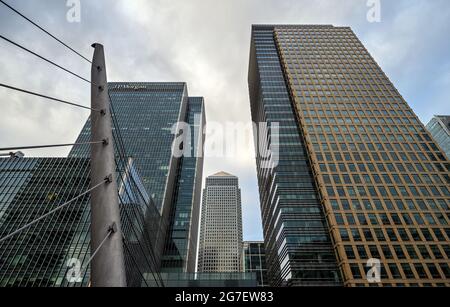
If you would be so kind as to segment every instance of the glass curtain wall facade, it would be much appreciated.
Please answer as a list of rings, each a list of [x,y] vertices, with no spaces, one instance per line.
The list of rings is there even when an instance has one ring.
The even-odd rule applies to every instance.
[[[279,164],[273,168],[263,168],[264,159],[257,157],[257,169],[264,235],[266,247],[266,260],[268,271],[268,283],[272,286],[308,286],[323,285],[332,286],[341,284],[341,277],[337,264],[324,213],[308,157],[304,141],[291,101],[277,49],[273,26],[254,26],[252,32],[249,77],[249,83],[252,120],[257,123],[266,122],[269,126],[274,123],[279,123]],[[269,140],[272,140],[269,129]]]
[[[109,83],[109,92],[113,109],[113,117],[116,124],[113,128],[113,134],[122,140],[124,150],[126,155],[133,158],[134,164],[141,178],[145,189],[151,197],[161,214],[161,221],[158,227],[155,245],[156,260],[161,270],[191,272],[195,270],[195,255],[197,250],[198,224],[203,163],[202,154],[185,158],[177,158],[172,155],[172,147],[175,136],[172,132],[174,125],[181,122],[192,122],[191,134],[196,136],[191,139],[192,150],[201,154],[203,150],[203,143],[194,144],[193,141],[205,139],[196,134],[203,131],[197,125],[205,125],[205,111],[203,98],[197,97],[189,97],[186,83],[123,82]],[[79,137],[77,142],[84,142],[90,139],[90,120],[88,120]],[[89,151],[84,148],[74,148],[69,156],[76,157],[89,155]],[[200,122],[194,122],[198,114]]]
[[[435,116],[429,123],[426,127],[433,137],[437,143],[442,149],[445,153],[448,159],[450,159],[450,116]]]
[[[189,97],[185,122],[189,125],[190,129],[189,141],[182,145],[190,147],[190,155],[181,157],[176,182],[174,201],[170,217],[170,226],[165,244],[165,249],[163,257],[162,268],[162,272],[195,272],[197,255],[198,232],[200,213],[200,202],[202,181],[203,167],[204,129],[206,122],[204,99],[200,97]]]
[[[65,264],[72,258],[78,259],[81,263],[89,258],[90,226],[88,209],[90,196],[86,195],[47,219],[35,225],[0,244],[0,287],[44,287],[63,286],[67,285],[66,275],[69,269]],[[26,158],[24,159],[0,159],[0,237],[3,237],[46,213],[89,189],[89,161],[85,159],[36,159]],[[86,270],[81,276],[84,286],[88,286],[90,270]]]
[[[265,253],[264,242],[243,242],[243,271],[247,273],[248,272],[252,272],[256,273],[257,281],[259,287],[264,287],[268,286],[267,281],[267,269],[265,257]]]
[[[90,286],[90,267],[87,261],[90,257],[90,194],[86,194],[67,206],[0,244],[0,286],[9,287],[31,287]],[[90,186],[90,171],[89,158],[19,158],[15,159],[0,159],[0,238],[9,234],[88,190]],[[143,187],[130,160],[128,165],[121,171],[118,179],[121,221],[125,240],[124,245],[127,286],[140,286],[143,281],[142,271],[148,272],[147,279],[157,283],[155,275],[156,267],[151,256],[151,236],[153,224],[158,224],[159,213],[143,189],[136,191],[136,183]],[[79,269],[79,275],[69,273]]]
[[[180,120],[194,122],[194,135],[199,132],[205,121],[203,98],[190,98],[190,111],[186,113],[188,102],[186,83],[114,83],[109,85],[113,108],[113,133],[116,155],[121,219],[124,236],[125,262],[128,286],[161,285],[161,262],[168,227],[173,225],[170,240],[177,241],[173,245],[180,254],[174,263],[167,262],[178,270],[187,271],[194,270],[198,226],[203,158],[174,159],[171,151],[173,139],[172,126]],[[89,286],[89,266],[85,263],[90,255],[90,216],[89,195],[67,209],[51,216],[17,237],[2,243],[0,251],[0,285],[13,286]],[[67,158],[53,159],[0,159],[0,237],[5,235],[47,212],[57,205],[89,189],[89,146],[75,146]],[[75,257],[84,266],[80,281],[70,283],[65,276],[69,271],[67,261]],[[76,143],[90,142],[90,120],[88,120]],[[203,152],[202,144],[193,144],[194,150]],[[195,123],[196,114],[201,119]]]
[[[142,83],[120,82],[118,83],[109,83],[109,92],[114,110],[115,119],[120,130],[121,137],[128,156],[134,159],[136,168],[139,172],[145,187],[161,212],[166,202],[170,208],[171,193],[173,190],[174,178],[177,168],[176,162],[172,155],[172,143],[174,139],[172,132],[172,126],[178,122],[184,121],[186,114],[186,109],[188,97],[186,83]],[[90,131],[91,123],[89,118],[78,138],[77,142],[84,142],[90,139]],[[89,148],[74,147],[69,156],[74,157],[85,157],[90,154]]]
[[[273,59],[280,64],[301,135],[304,143],[314,180],[319,192],[321,206],[325,214],[337,261],[345,286],[450,286],[449,256],[450,252],[449,203],[450,163],[408,105],[350,28],[346,27],[273,25],[269,27],[276,49]],[[381,261],[381,281],[369,282],[366,265],[370,257]]]

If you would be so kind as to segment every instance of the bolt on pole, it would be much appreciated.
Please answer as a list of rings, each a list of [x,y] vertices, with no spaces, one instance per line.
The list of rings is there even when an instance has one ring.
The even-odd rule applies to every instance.
[[[106,72],[104,49],[101,44],[92,44],[95,49],[92,63],[91,78],[91,109],[100,111],[91,111],[91,140],[108,140],[110,141],[91,145],[91,185],[105,180],[105,184],[92,191],[91,196],[91,252],[96,251],[100,248],[91,263],[91,286],[96,287],[126,287],[126,282],[123,246],[118,196],[118,188],[116,178],[116,169],[113,142],[111,117]],[[110,233],[108,240],[101,245],[108,233]]]

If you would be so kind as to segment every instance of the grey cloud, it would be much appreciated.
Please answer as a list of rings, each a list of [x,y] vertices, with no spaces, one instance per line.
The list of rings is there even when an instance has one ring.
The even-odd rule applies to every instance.
[[[450,3],[446,0],[425,1],[421,0],[382,1],[382,24],[369,24],[366,20],[367,0],[319,0],[315,1],[297,0],[232,0],[222,1],[200,0],[98,0],[94,1],[82,0],[81,23],[68,23],[65,18],[67,9],[63,0],[32,1],[27,0],[9,2],[89,57],[92,51],[90,43],[99,42],[105,44],[109,79],[113,81],[187,81],[190,95],[205,96],[208,121],[231,121],[250,122],[247,76],[251,23],[321,23],[351,26],[407,99],[422,119],[428,119],[431,113],[449,113],[448,98],[450,94],[448,82],[450,43],[444,38],[450,27]],[[3,146],[30,143],[65,142],[74,140],[89,113],[61,105],[50,103],[0,89],[1,116],[0,125],[0,142]],[[89,86],[9,46],[4,42],[0,42],[0,81],[89,105]],[[89,76],[89,65],[34,29],[0,5],[0,33],[14,38],[54,60],[85,76]],[[245,237],[251,238],[261,237],[261,230],[254,160],[248,153],[246,158],[232,159],[205,159],[205,176],[222,169],[240,176],[243,195]],[[33,155],[65,155],[67,150],[55,151],[34,151]]]

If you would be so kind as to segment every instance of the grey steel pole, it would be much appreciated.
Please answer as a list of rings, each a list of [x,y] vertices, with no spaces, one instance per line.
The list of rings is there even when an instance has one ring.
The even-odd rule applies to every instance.
[[[91,253],[100,248],[91,263],[91,283],[93,287],[126,287],[126,282],[123,247],[118,196],[118,188],[116,178],[116,169],[114,153],[111,118],[107,82],[104,49],[101,44],[92,44],[95,49],[92,63],[91,80],[92,84],[91,91],[91,108],[100,111],[91,111],[91,140],[108,140],[104,144],[91,144],[91,184],[95,184],[109,177],[106,184],[92,191],[91,196]],[[108,240],[104,241],[109,231],[111,233]]]

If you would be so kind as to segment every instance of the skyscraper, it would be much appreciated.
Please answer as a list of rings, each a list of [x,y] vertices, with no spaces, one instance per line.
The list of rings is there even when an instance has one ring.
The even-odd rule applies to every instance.
[[[206,184],[203,193],[199,255],[198,272],[242,272],[242,223],[241,200],[241,192],[238,183],[238,178],[225,172],[220,172],[206,178]]]
[[[255,273],[258,282],[258,286],[263,287],[268,286],[267,281],[267,268],[265,258],[265,253],[264,242],[257,242],[243,241],[243,272],[251,272]]]
[[[266,260],[268,271],[268,281],[272,286],[291,285],[340,285],[341,278],[321,203],[317,191],[305,144],[299,129],[296,115],[292,106],[277,48],[273,26],[253,26],[249,78],[252,118],[254,122],[266,122],[270,125],[280,121],[278,165],[273,169],[263,169],[260,157],[257,158],[257,167],[263,226],[266,248]]]
[[[450,160],[450,116],[434,116],[432,120],[428,124],[426,127],[431,134],[435,140],[445,153]]]
[[[109,91],[114,112],[114,120],[116,124],[113,128],[113,133],[120,135],[127,155],[133,158],[135,166],[141,177],[145,188],[151,196],[162,216],[160,229],[156,239],[156,257],[159,264],[169,271],[193,272],[195,268],[195,258],[197,245],[199,212],[203,162],[203,128],[205,124],[205,111],[203,98],[197,97],[189,97],[186,83],[118,82],[109,84]],[[172,147],[175,136],[173,132],[174,125],[181,122],[186,122],[192,126],[190,139],[191,153],[190,157],[183,157],[179,158],[172,155]],[[90,137],[90,120],[88,120],[79,137],[77,142],[86,142]],[[89,155],[89,150],[74,147],[69,157],[81,157]],[[164,259],[161,263],[164,252]]]
[[[252,117],[255,122],[280,122],[279,149],[279,164],[271,169],[261,168],[261,157],[257,157],[257,166],[269,279],[270,285],[326,285],[367,286],[371,284],[387,286],[433,286],[450,285],[449,257],[450,253],[449,202],[450,164],[416,116],[350,28],[346,27],[295,25],[255,25],[252,29],[249,81]],[[380,260],[381,281],[369,278],[367,264],[370,257]]]

